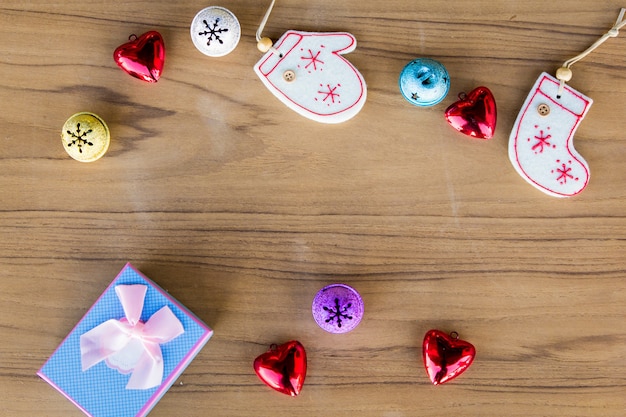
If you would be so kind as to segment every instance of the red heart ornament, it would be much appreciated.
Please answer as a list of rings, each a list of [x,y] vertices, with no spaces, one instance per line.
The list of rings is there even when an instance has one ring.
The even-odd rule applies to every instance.
[[[305,380],[307,364],[305,348],[297,341],[291,341],[279,346],[272,345],[269,351],[257,357],[254,361],[254,369],[259,378],[268,386],[282,393],[292,396],[297,396],[300,392]]]
[[[445,112],[445,117],[448,123],[454,128],[462,133],[475,138],[486,139],[492,138],[495,131],[496,125],[497,114],[495,98],[489,89],[485,87],[478,87],[466,95],[463,93],[459,94],[459,100],[448,107]]]
[[[161,75],[163,69],[165,57],[165,49],[163,39],[159,32],[154,31],[150,31],[139,36],[131,35],[130,41],[120,46],[115,50],[113,55],[117,65],[129,74],[144,81],[152,83],[158,81]]]
[[[458,339],[458,335],[454,332],[448,335],[438,330],[431,330],[426,333],[423,343],[423,358],[425,367],[431,382],[435,385],[442,384],[451,380],[466,371],[473,361],[475,356],[475,349],[473,345],[468,342]]]

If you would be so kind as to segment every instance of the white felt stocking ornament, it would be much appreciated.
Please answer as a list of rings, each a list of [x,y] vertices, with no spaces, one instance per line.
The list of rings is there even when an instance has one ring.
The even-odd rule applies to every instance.
[[[357,69],[342,56],[356,49],[356,39],[348,32],[305,32],[289,30],[273,45],[271,39],[260,36],[274,4],[273,0],[257,32],[258,48],[266,54],[253,66],[256,73],[267,88],[288,107],[305,117],[323,123],[339,123],[354,117],[361,109],[365,103],[367,92],[365,81]]]
[[[574,132],[592,103],[591,99],[566,86],[565,86],[558,99],[560,81],[546,73],[542,73],[532,89],[523,106],[513,128],[509,143],[509,156],[517,172],[532,185],[550,195],[561,197],[572,196],[581,192],[587,185],[589,178],[589,169],[587,163],[574,148],[572,144]]]
[[[512,130],[509,142],[509,157],[517,172],[530,184],[547,194],[557,197],[570,197],[578,194],[587,186],[590,176],[588,164],[576,150],[573,145],[573,136],[580,122],[585,116],[593,102],[590,98],[564,84],[572,78],[571,65],[582,59],[610,37],[616,37],[619,30],[626,24],[623,20],[626,9],[622,9],[614,27],[588,49],[576,57],[568,61],[557,71],[556,78],[546,73],[542,73],[531,90],[523,105]]]

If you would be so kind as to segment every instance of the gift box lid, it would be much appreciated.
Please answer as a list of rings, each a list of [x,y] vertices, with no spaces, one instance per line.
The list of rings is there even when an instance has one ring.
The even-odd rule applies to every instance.
[[[213,331],[185,307],[156,284],[128,263],[74,328],[42,367],[37,374],[64,395],[87,415],[94,417],[127,417],[146,416],[213,335]],[[127,315],[121,300],[120,289],[145,286],[145,296],[142,307],[134,307],[138,315],[140,310],[140,330],[158,327],[149,323],[151,317],[164,315],[175,322],[173,338],[162,343],[145,342],[149,349],[138,343],[140,351],[145,349],[150,358],[163,372],[158,385],[147,389],[129,389],[132,373],[138,369],[118,370],[108,359],[99,361],[84,370],[87,339],[84,335],[94,331],[98,326],[105,327],[107,322],[119,327],[131,327],[127,320]],[[111,344],[111,336],[94,340]],[[160,347],[161,360],[153,359]],[[96,355],[108,350],[103,348],[95,351]]]

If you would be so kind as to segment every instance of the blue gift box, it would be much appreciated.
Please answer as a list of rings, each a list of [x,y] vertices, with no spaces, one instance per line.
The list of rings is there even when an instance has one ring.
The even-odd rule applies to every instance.
[[[94,417],[131,417],[147,415],[207,342],[213,334],[212,330],[176,300],[157,285],[134,268],[131,264],[127,264],[38,372],[38,375],[64,395],[87,415]],[[171,339],[162,344],[152,343],[160,348],[161,358],[159,367],[163,370],[159,385],[146,389],[128,389],[133,370],[123,373],[112,367],[108,361],[102,360],[84,370],[81,353],[85,353],[86,337],[89,333],[99,326],[106,327],[106,321],[114,326],[131,327],[126,320],[127,316],[118,291],[129,286],[141,289],[145,286],[145,296],[143,306],[135,307],[141,309],[140,324],[142,328],[154,327],[149,322],[152,316],[160,316],[164,310],[170,310],[169,314],[180,331]],[[111,343],[112,337],[102,338],[105,343]]]

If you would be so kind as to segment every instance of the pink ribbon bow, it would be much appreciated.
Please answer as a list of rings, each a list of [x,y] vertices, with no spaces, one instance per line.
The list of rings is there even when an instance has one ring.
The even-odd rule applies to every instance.
[[[125,389],[149,389],[161,384],[163,376],[163,359],[160,345],[170,341],[185,332],[182,324],[169,308],[165,306],[158,311],[145,323],[140,321],[147,289],[147,285],[117,285],[115,290],[124,310],[126,317],[120,320],[112,319],[101,324],[80,336],[81,363],[83,372],[105,359],[108,366],[116,369],[122,373],[132,373]]]

